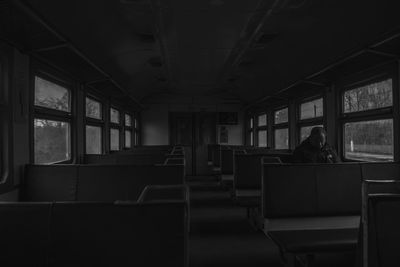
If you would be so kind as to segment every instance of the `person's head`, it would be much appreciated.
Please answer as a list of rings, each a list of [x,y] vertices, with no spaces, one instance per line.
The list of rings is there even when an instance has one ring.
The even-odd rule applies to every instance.
[[[321,148],[325,145],[326,141],[326,133],[323,127],[313,127],[310,134],[309,139],[312,146],[316,148]]]

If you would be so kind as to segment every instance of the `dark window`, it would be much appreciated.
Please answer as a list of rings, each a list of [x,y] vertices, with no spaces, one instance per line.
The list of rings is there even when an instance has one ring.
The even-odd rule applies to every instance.
[[[34,119],[34,143],[35,159],[35,163],[53,163],[65,161],[70,160],[71,156],[70,123],[61,121],[50,120],[42,119]]]
[[[102,120],[102,104],[99,102],[90,98],[86,97],[86,117]]]
[[[300,120],[315,118],[322,117],[323,115],[323,98],[319,98],[314,100],[303,103],[300,106]]]
[[[289,111],[287,107],[274,111],[273,139],[274,137],[274,149],[288,149],[289,147]]]
[[[121,123],[120,122],[120,114],[118,110],[113,108],[110,108],[110,122],[117,124]]]
[[[125,115],[125,126],[130,127],[132,126],[132,119],[130,115],[126,114]]]
[[[344,134],[345,154],[345,158],[350,159],[370,161],[391,161],[394,159],[393,142],[393,119],[385,119],[379,120],[353,122],[344,123]]]
[[[35,94],[34,103],[35,111],[33,124],[34,130],[34,163],[52,163],[68,161],[72,159],[71,142],[71,91],[59,83],[45,79],[35,75],[34,96]]]
[[[289,132],[288,128],[282,128],[280,129],[275,129],[275,137],[274,135],[275,144],[274,148],[277,149],[288,149],[289,147]]]
[[[344,104],[344,113],[356,112],[388,107],[392,106],[393,101],[392,96],[392,79],[388,79],[386,80],[373,83],[349,90],[345,91],[343,96]]]
[[[125,147],[127,148],[131,148],[131,145],[132,135],[130,130],[125,130]]]
[[[317,126],[324,127],[323,123],[324,119],[323,114],[324,116],[324,102],[322,97],[320,97],[315,99],[300,103],[298,107],[299,115],[299,119],[297,124],[298,126],[298,143],[302,142],[308,137],[310,133],[312,128]]]
[[[276,124],[287,123],[288,121],[288,108],[283,108],[285,109],[282,109],[275,111],[274,116],[274,123]]]
[[[392,108],[393,102],[393,98],[392,79],[383,79],[374,82],[351,88],[343,92],[343,140],[343,154],[346,159],[369,161],[394,161],[393,124],[393,112]]]
[[[267,130],[259,130],[258,133],[258,147],[267,147]]]
[[[71,112],[71,104],[70,91],[67,89],[57,84],[36,76],[35,79],[35,106],[38,106],[67,112]]]
[[[267,114],[265,113],[263,114],[258,115],[257,120],[257,126],[256,130],[257,144],[258,147],[266,147],[268,146],[267,137]],[[251,125],[253,124],[251,120]]]
[[[115,151],[119,150],[120,149],[119,144],[120,144],[119,139],[120,133],[119,129],[110,128],[110,150]]]
[[[102,154],[102,127],[98,126],[96,126],[86,125],[86,154]]]

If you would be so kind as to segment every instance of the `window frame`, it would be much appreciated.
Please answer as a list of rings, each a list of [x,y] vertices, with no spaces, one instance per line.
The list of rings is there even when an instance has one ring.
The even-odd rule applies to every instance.
[[[46,67],[35,67],[31,73],[31,77],[30,82],[31,86],[30,107],[30,130],[31,128],[30,141],[31,146],[30,153],[30,162],[33,164],[73,164],[76,160],[76,137],[75,133],[76,125],[76,119],[73,118],[76,116],[76,99],[77,95],[76,90],[76,84],[73,80],[66,77],[66,76],[55,71],[47,70]],[[35,163],[35,129],[34,123],[35,119],[50,120],[69,123],[70,154],[70,159],[49,163]],[[70,111],[63,111],[35,105],[35,78],[37,77],[58,85],[68,90],[70,94]]]
[[[297,111],[296,114],[296,128],[297,136],[296,141],[298,145],[302,142],[301,137],[301,128],[304,127],[323,125],[324,129],[326,129],[326,99],[324,95],[322,94],[319,94],[304,98],[303,98],[299,101],[298,102],[296,106]],[[305,119],[301,119],[301,105],[308,102],[311,102],[318,99],[322,99],[323,107],[323,115],[319,117],[309,118]]]
[[[255,123],[254,116],[251,114],[250,113],[247,117],[246,122],[245,129],[246,127],[246,136],[247,136],[245,141],[248,146],[255,147],[254,128],[255,130],[254,123]],[[252,120],[252,124],[251,122]]]
[[[392,163],[397,160],[396,143],[396,134],[397,116],[395,109],[398,104],[398,93],[396,89],[398,86],[398,81],[393,72],[386,72],[371,76],[370,78],[357,80],[352,83],[348,83],[342,86],[341,90],[339,90],[339,103],[338,108],[340,127],[340,145],[341,151],[340,155],[344,162],[365,162],[360,160],[346,158],[345,153],[345,125],[347,123],[363,122],[368,121],[390,119],[393,121],[393,159]],[[373,109],[344,113],[344,96],[345,92],[371,84],[387,80],[392,79],[392,106]],[[373,162],[372,160],[367,162]]]
[[[290,148],[290,121],[290,105],[284,105],[273,109],[272,112],[273,119],[272,120],[272,136],[273,144],[272,148],[275,150],[289,150]],[[275,148],[276,146],[275,134],[276,130],[282,129],[286,129],[287,128],[288,130],[288,147],[283,149],[281,148],[279,149]],[[279,111],[284,109],[287,109],[288,111],[288,120],[285,122],[279,123],[275,123],[275,114],[278,110]]]
[[[86,92],[84,96],[84,110],[83,114],[84,118],[84,154],[87,155],[104,155],[105,153],[105,111],[105,102],[103,98],[99,97],[94,94]],[[99,127],[101,128],[101,153],[99,154],[89,154],[87,153],[86,144],[86,126]],[[100,103],[101,107],[101,119],[98,119],[86,116],[86,100],[87,98]]]
[[[262,113],[258,113],[256,117],[258,119],[254,120],[253,118],[253,129],[254,127],[254,121],[258,122],[255,128],[255,133],[254,131],[255,136],[253,136],[253,143],[256,147],[261,148],[267,148],[269,147],[268,136],[268,117],[268,112],[260,112]],[[261,131],[266,131],[266,141],[265,139],[266,146],[260,147],[259,144],[259,132]],[[259,117],[265,115],[266,117],[266,125],[260,126],[259,125]],[[254,137],[256,137],[256,142],[254,142]]]
[[[122,142],[121,137],[124,137],[123,133],[123,126],[122,121],[124,121],[125,117],[120,115],[124,113],[121,112],[122,109],[112,104],[111,104],[108,109],[108,111],[109,117],[108,115],[109,121],[108,119],[109,125],[108,129],[109,135],[109,149],[110,153],[117,152],[123,150]],[[118,150],[113,150],[111,147],[111,129],[115,129],[119,131],[119,146]],[[119,122],[117,123],[111,121],[111,109],[117,110],[119,113]],[[123,117],[123,120],[120,118]]]
[[[134,116],[129,112],[124,112],[123,115],[124,113],[123,132],[123,137],[124,135],[123,142],[123,148],[124,150],[128,150],[132,149],[134,142],[133,143],[134,139],[133,137],[135,134],[135,125]],[[129,131],[131,134],[131,140],[130,147],[127,147],[126,144],[126,131]],[[126,123],[126,116],[130,116],[131,122],[131,126],[127,126]]]
[[[132,135],[133,141],[131,144],[131,148],[136,147],[134,146],[139,146],[141,142],[140,127],[141,126],[140,123],[139,117],[140,117],[138,112],[134,112],[133,114],[132,112],[133,128],[133,133]]]

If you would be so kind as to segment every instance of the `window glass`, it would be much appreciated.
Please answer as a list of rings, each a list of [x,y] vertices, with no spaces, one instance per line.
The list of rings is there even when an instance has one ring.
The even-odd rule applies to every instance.
[[[130,115],[129,114],[125,114],[125,126],[131,127],[132,125],[132,120]]]
[[[267,147],[267,131],[265,130],[262,130],[258,131],[258,147]]]
[[[137,128],[139,127],[138,122],[138,121],[135,117],[134,122],[134,128],[138,129]]]
[[[258,126],[266,126],[267,124],[267,114],[261,114],[263,115],[259,115],[258,118]]]
[[[119,150],[119,130],[117,129],[112,129],[114,128],[110,129],[110,150],[117,151],[115,150]]]
[[[323,127],[323,125],[313,125],[309,126],[305,126],[300,128],[300,142],[301,142],[307,138],[310,134],[311,133],[311,129],[314,127]]]
[[[252,129],[253,127],[253,118],[250,118],[249,124],[249,128]]]
[[[135,145],[139,145],[139,135],[136,131],[135,134]]]
[[[253,146],[254,144],[253,136],[253,132],[250,132],[250,146]]]
[[[119,124],[120,120],[119,114],[120,115],[118,110],[113,108],[110,108],[110,121],[113,123]]]
[[[343,98],[344,104],[344,113],[356,112],[392,106],[392,79],[388,79],[383,81],[378,82],[367,85],[350,90],[344,92]]]
[[[97,126],[94,126],[86,125],[86,154],[101,154],[102,152],[102,128]]]
[[[71,159],[70,127],[70,123],[66,122],[52,120],[38,119],[34,119],[34,151],[35,163],[53,163],[57,162],[64,161]]]
[[[125,132],[125,147],[127,148],[131,148],[131,131],[127,130]]]
[[[86,116],[91,118],[98,119],[102,119],[102,107],[101,103],[90,98],[86,98]]]
[[[36,76],[35,79],[35,98],[34,105],[62,111],[70,112],[70,90],[67,89],[59,85],[43,79]]]
[[[319,98],[308,102],[302,103],[300,106],[300,118],[301,120],[306,119],[321,117],[323,116],[323,98]]]
[[[274,116],[274,123],[277,124],[284,123],[288,122],[288,108],[286,108],[279,110],[275,111]]]
[[[393,119],[385,119],[379,120],[344,123],[345,158],[358,160],[371,161],[393,161]]]
[[[275,147],[273,148],[278,149],[288,149],[289,145],[289,133],[288,128],[284,128],[282,129],[277,129],[276,128],[274,138],[275,136],[275,144],[274,142]]]

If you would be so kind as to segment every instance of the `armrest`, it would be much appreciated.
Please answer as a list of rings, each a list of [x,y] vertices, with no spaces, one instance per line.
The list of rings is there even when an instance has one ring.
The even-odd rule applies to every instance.
[[[172,201],[170,200],[177,201],[175,200],[184,201],[189,203],[189,190],[188,186],[184,185],[149,185],[144,188],[137,201],[140,203],[150,201],[158,201],[163,200]]]

